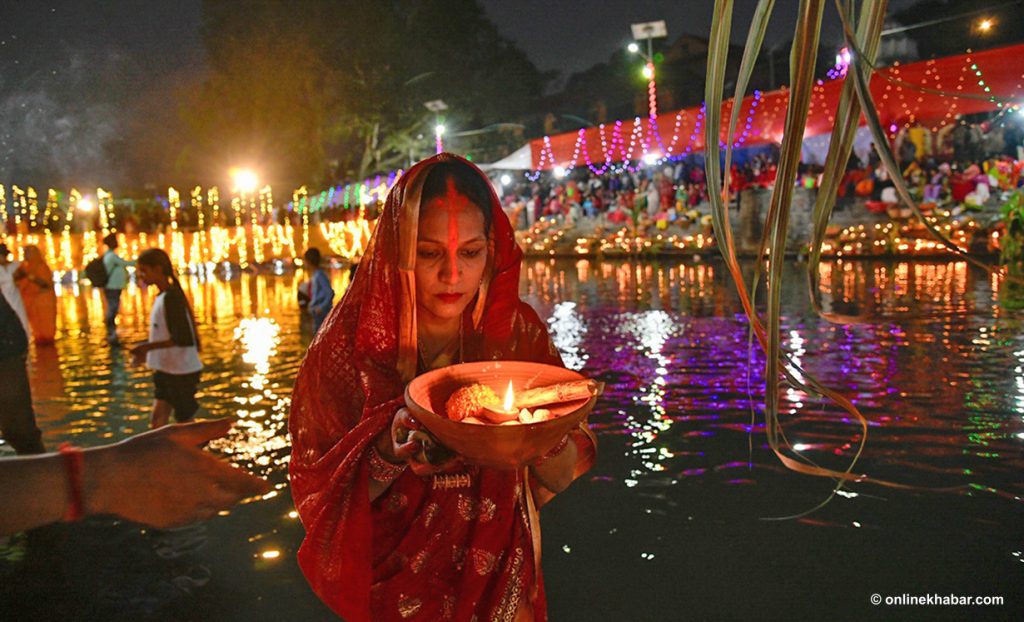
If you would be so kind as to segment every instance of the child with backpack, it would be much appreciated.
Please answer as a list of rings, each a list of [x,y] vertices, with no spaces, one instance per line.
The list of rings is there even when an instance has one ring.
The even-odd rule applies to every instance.
[[[136,275],[141,287],[155,286],[159,291],[152,304],[149,340],[133,348],[131,354],[136,365],[144,362],[154,373],[155,395],[150,424],[151,429],[159,428],[167,423],[172,411],[177,422],[191,421],[199,407],[195,397],[203,366],[198,354],[199,342],[192,309],[177,278],[169,257],[162,249],[151,248],[141,253],[136,262]]]
[[[93,286],[103,288],[104,296],[106,303],[106,310],[104,319],[107,331],[107,341],[112,345],[119,344],[116,329],[116,318],[119,311],[122,290],[126,287],[128,276],[126,268],[135,263],[123,259],[117,254],[116,249],[118,245],[116,234],[110,233],[102,239],[108,249],[103,255],[94,259],[87,264],[84,271]]]

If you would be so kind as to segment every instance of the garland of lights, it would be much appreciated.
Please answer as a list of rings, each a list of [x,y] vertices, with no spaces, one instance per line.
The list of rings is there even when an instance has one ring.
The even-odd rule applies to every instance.
[[[622,119],[614,122],[610,141],[607,136],[605,123],[597,127],[602,157],[596,165],[587,144],[586,128],[581,128],[576,135],[570,158],[560,161],[554,152],[550,135],[543,137],[535,169],[525,174],[528,180],[537,181],[545,169],[553,169],[556,178],[561,178],[578,166],[585,166],[592,172],[599,175],[609,172],[637,171],[640,162],[651,166],[670,161],[677,161],[692,154],[699,139],[706,109],[702,102],[690,136],[681,152],[677,147],[686,110],[676,112],[671,142],[665,144],[658,126],[656,90],[653,68],[649,62],[644,70],[648,79],[648,98],[649,110],[646,135],[639,116],[633,120],[628,148],[625,139]],[[769,135],[786,99],[787,88],[783,86],[771,96],[773,106],[764,107],[765,93],[754,91],[740,135],[733,138],[733,148],[738,148],[755,138],[779,141],[782,137]],[[825,110],[829,122],[834,124],[834,111],[827,107],[826,82],[846,77],[851,55],[844,47],[836,58],[836,65],[828,71],[827,80],[820,80],[813,87],[809,106],[813,112],[818,106]],[[909,128],[918,119],[902,86],[889,82],[884,88],[879,102],[884,104],[894,95],[901,109],[904,127]],[[1011,105],[999,100],[985,80],[981,70],[969,52],[960,72],[973,71],[979,87],[999,109]],[[942,91],[935,60],[925,61],[926,72],[921,81],[922,85],[934,80],[936,90]],[[899,80],[901,68],[898,62],[888,69],[893,81]],[[956,114],[957,104],[955,100],[947,106],[945,122]],[[898,132],[899,126],[892,122],[888,129],[892,137]],[[724,148],[729,137],[720,138],[720,145]],[[963,90],[964,77],[962,75],[957,90]],[[916,103],[923,102],[923,96],[916,95]],[[761,121],[757,130],[756,121]]]
[[[172,231],[176,231],[178,229],[177,214],[180,209],[180,194],[173,188],[168,188],[168,199],[170,224]]]
[[[208,188],[204,207],[202,187],[196,186],[190,192],[192,208],[196,211],[199,229],[191,234],[186,254],[186,236],[179,229],[181,195],[173,188],[168,189],[171,255],[179,267],[199,264],[228,261],[235,249],[240,265],[247,266],[250,243],[254,262],[263,263],[268,245],[275,257],[295,256],[295,238],[290,218],[282,226],[273,222],[273,195],[269,185],[255,192],[240,192],[231,198],[234,228],[220,226],[220,196],[216,186]],[[649,114],[645,125],[640,117],[633,118],[627,146],[623,120],[613,122],[609,138],[606,123],[596,129],[604,162],[594,163],[588,143],[587,131],[581,128],[576,135],[570,160],[558,162],[550,135],[542,138],[538,168],[525,176],[534,182],[547,165],[555,170],[556,177],[563,177],[567,171],[584,165],[597,175],[639,170],[632,162],[643,162],[649,165],[678,160],[693,153],[701,135],[707,109],[703,103],[696,114],[693,131],[680,150],[681,128],[689,112],[682,109],[675,114],[671,140],[666,145],[658,128],[656,86],[652,67],[648,84]],[[96,208],[102,233],[115,232],[114,196],[100,187],[96,191],[96,205],[76,189],[69,191],[59,242],[48,227],[62,219],[59,193],[48,188],[45,209],[40,218],[39,199],[36,188],[0,185],[0,214],[13,213],[17,235],[7,235],[19,250],[27,243],[44,245],[49,263],[69,273],[99,252],[96,231],[86,231],[81,238],[81,263],[74,262],[71,233],[73,221],[79,212],[88,215]],[[302,249],[310,246],[310,214],[337,206],[348,211],[358,206],[357,219],[338,223],[320,222],[320,232],[336,255],[353,259],[364,251],[373,223],[365,218],[367,205],[381,201],[401,174],[401,170],[358,183],[333,186],[311,197],[304,186],[294,192],[288,210],[299,215],[302,222]],[[723,147],[728,140],[737,149],[755,137],[766,138],[785,104],[786,87],[771,94],[771,105],[765,106],[766,94],[755,89],[751,98],[737,103],[747,106],[745,121],[738,136],[719,136]],[[963,91],[969,75],[996,108],[1020,109],[997,98],[970,50],[961,66],[956,91]],[[882,103],[895,96],[902,109],[905,129],[917,119],[903,85],[892,81],[883,88]],[[921,84],[943,91],[936,60],[926,61]],[[826,94],[824,81],[814,85],[811,107],[824,105]],[[948,104],[943,124],[958,114],[958,98],[941,95]],[[829,71],[830,80],[846,75],[848,59],[837,58],[837,66]],[[144,232],[130,242],[132,253],[149,246],[150,239]],[[897,250],[930,250],[916,242],[899,242]],[[623,239],[633,249],[648,248],[650,241]],[[560,235],[535,242],[547,250]],[[22,222],[31,230],[44,226],[42,234],[22,233]],[[897,62],[889,71],[897,80],[902,69]],[[834,250],[839,253],[860,249],[846,244]],[[205,206],[211,209],[210,229],[206,230]],[[249,209],[249,226],[242,226],[244,210]],[[589,247],[589,240],[577,240],[577,248]],[[154,236],[159,247],[164,245],[165,235]],[[900,129],[894,122],[888,127],[892,135]],[[679,247],[693,248],[686,239]],[[695,246],[704,248],[703,238]],[[924,101],[918,93],[916,103]]]
[[[101,228],[105,236],[109,232],[117,231],[113,225],[115,213],[112,194],[98,187],[96,194],[97,200],[97,208],[99,211]]]

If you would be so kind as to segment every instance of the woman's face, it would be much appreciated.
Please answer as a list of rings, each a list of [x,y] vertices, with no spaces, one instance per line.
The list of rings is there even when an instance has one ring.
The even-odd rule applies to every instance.
[[[459,317],[475,295],[481,283],[487,260],[487,241],[484,216],[480,208],[456,190],[450,179],[446,193],[427,202],[420,210],[415,271],[417,298],[417,310],[423,320],[448,320]]]

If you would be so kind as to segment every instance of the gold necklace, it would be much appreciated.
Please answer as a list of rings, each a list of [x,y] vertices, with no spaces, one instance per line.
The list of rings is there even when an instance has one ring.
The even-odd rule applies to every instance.
[[[463,351],[463,324],[460,317],[459,329],[457,338],[458,340],[458,362],[462,364],[464,358]],[[419,364],[424,371],[432,369],[431,365],[428,365],[424,355],[422,344],[418,343],[417,352]],[[431,363],[435,362],[450,346],[454,340],[453,339],[436,353],[432,358]]]

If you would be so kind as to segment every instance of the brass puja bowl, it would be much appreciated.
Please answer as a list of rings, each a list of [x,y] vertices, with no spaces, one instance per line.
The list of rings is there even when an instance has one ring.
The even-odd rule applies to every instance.
[[[469,463],[505,470],[519,468],[541,457],[554,448],[565,435],[578,426],[595,405],[597,397],[547,405],[553,417],[544,421],[512,424],[471,423],[449,419],[445,411],[447,399],[459,388],[476,383],[490,386],[499,396],[504,394],[510,381],[515,392],[569,381],[586,379],[582,374],[561,367],[524,361],[486,361],[453,365],[428,372],[413,379],[406,387],[405,401],[411,413],[440,443],[459,454]]]

